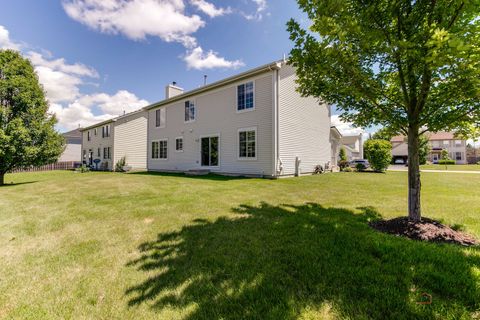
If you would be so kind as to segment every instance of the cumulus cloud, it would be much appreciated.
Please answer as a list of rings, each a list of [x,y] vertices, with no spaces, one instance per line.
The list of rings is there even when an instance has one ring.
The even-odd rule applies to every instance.
[[[4,27],[0,25],[0,49],[7,49],[20,50],[20,45],[12,41],[11,40],[9,36],[9,31]]]
[[[263,18],[263,16],[268,7],[267,0],[252,0],[252,1],[256,6],[256,10],[254,13],[246,14],[248,13],[243,13],[243,16],[248,20],[262,20]]]
[[[190,15],[186,13],[186,6],[184,0],[106,0],[102,1],[94,0],[63,0],[63,8],[69,17],[93,29],[104,33],[115,34],[122,34],[133,40],[142,40],[149,36],[157,37],[166,42],[174,42],[181,43],[187,50],[186,56],[191,58],[184,60],[192,62],[187,67],[196,69],[227,68],[235,68],[239,66],[239,61],[229,61],[212,51],[204,54],[194,35],[198,30],[206,25],[205,21],[198,15],[194,14]],[[205,0],[189,0],[192,6],[212,18],[233,12],[231,8],[219,8]],[[261,12],[260,8],[265,0],[254,0],[258,5],[257,12]]]
[[[93,29],[106,33],[118,34],[122,34],[133,40],[140,40],[144,39],[148,36],[156,36],[167,42],[178,42],[188,47],[193,47],[196,43],[195,38],[190,36],[206,24],[199,15],[189,15],[185,14],[185,5],[183,0],[132,0],[128,1],[118,0],[107,0],[103,1],[91,0],[66,0],[63,3],[64,11],[73,19],[88,26]]]
[[[365,133],[365,131],[361,128],[355,127],[352,123],[348,122],[344,122],[344,121],[340,119],[339,115],[332,115],[331,118],[331,125],[336,127],[340,132],[343,136],[357,135]]]
[[[222,57],[218,56],[218,53],[211,50],[205,53],[201,47],[197,47],[191,51],[184,57],[185,63],[186,61],[188,69],[195,69],[199,70],[208,69],[219,68],[232,69],[230,68],[236,69],[245,65],[241,60],[229,61]]]
[[[210,17],[212,18],[223,15],[232,13],[232,9],[230,7],[224,8],[218,8],[213,4],[204,0],[191,0],[191,4],[197,8],[199,10],[206,14]]]
[[[90,95],[85,95],[81,97],[73,102],[66,105],[51,103],[49,111],[57,116],[59,126],[66,130],[72,130],[79,126],[86,127],[102,121],[110,119],[123,114],[135,111],[149,104],[148,101],[139,98],[134,94],[125,90],[120,90],[116,94],[112,95],[104,93],[98,93]],[[97,115],[92,112],[96,107],[101,112]]]
[[[120,115],[124,112],[131,112],[148,105],[148,101],[139,98],[134,94],[125,90],[120,90],[112,96],[106,93],[98,93],[87,95],[82,92],[82,87],[87,79],[96,79],[100,77],[97,71],[93,68],[80,63],[69,63],[63,58],[54,59],[48,51],[44,50],[40,52],[32,51],[24,53],[34,66],[40,82],[44,88],[49,102],[49,112],[56,115],[58,122],[58,129],[63,130],[71,130],[80,126],[85,127]],[[9,48],[21,50],[21,46],[11,40],[7,29],[0,25],[0,48]]]

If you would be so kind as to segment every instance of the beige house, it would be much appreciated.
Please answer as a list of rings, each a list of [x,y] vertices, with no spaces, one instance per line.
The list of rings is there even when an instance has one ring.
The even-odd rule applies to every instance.
[[[145,108],[148,113],[148,152],[147,167],[149,171],[165,171],[182,172],[192,170],[207,171],[225,174],[270,177],[289,176],[312,173],[317,165],[328,166],[332,160],[330,138],[330,106],[318,103],[317,99],[301,97],[296,89],[294,68],[282,61],[266,65],[185,93],[175,85],[168,86],[166,90],[166,99]]]
[[[74,129],[76,130],[69,131],[62,134],[65,139],[66,144],[65,149],[57,162],[81,162],[81,152],[82,138],[82,134],[79,129]]]
[[[466,141],[455,137],[455,132],[438,132],[436,133],[426,133],[429,139],[431,150],[427,160],[436,164],[441,158],[441,154],[444,149],[447,150],[451,159],[456,160],[457,164],[467,164],[467,151],[466,147],[467,145]],[[401,136],[396,136],[391,139],[392,147],[392,154],[395,163],[406,163],[408,158],[408,146],[405,136],[399,135]]]
[[[347,160],[350,161],[359,159],[363,159],[364,155],[363,150],[363,134],[353,135],[342,135],[335,126],[332,126],[330,134],[331,150],[331,156],[332,158],[331,162],[333,166],[337,166],[339,159],[339,155],[341,148],[345,149]]]
[[[112,119],[108,120],[86,128],[81,129],[82,135],[82,162],[100,170],[114,170],[116,163],[125,156],[127,165],[137,170],[146,169],[147,165],[146,154],[147,156],[147,114],[143,109]]]

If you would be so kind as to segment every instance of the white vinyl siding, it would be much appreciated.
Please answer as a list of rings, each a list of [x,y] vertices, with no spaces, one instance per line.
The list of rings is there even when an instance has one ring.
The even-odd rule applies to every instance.
[[[151,160],[151,148],[149,148],[149,157],[148,170],[157,171],[184,171],[201,168],[201,137],[215,135],[219,135],[219,166],[208,168],[213,172],[235,174],[244,174],[272,176],[273,160],[273,136],[272,132],[273,124],[272,114],[273,110],[273,72],[266,72],[257,76],[244,80],[232,83],[188,98],[189,101],[195,101],[196,112],[195,122],[185,124],[185,100],[175,101],[163,107],[167,109],[168,123],[165,129],[155,131],[155,109],[149,110],[149,132],[148,137],[149,143],[164,138],[174,141],[178,137],[183,136],[183,152],[171,152],[168,156],[168,160],[162,161]],[[239,159],[238,146],[239,141],[238,132],[239,128],[250,128],[256,127],[257,142],[256,161],[244,161]],[[247,112],[237,113],[237,86],[253,81],[255,90],[254,97],[255,112]],[[174,144],[171,150],[175,150]]]
[[[147,165],[147,112],[142,111],[117,119],[114,125],[115,134],[114,135],[114,156],[113,163],[117,163],[121,158],[125,157],[126,165],[138,170],[146,169]]]
[[[301,97],[296,90],[297,85],[295,82],[296,77],[294,68],[290,66],[284,66],[279,72],[279,142],[279,155],[282,170],[281,175],[295,175],[298,167],[298,174],[305,174],[314,172],[315,165],[320,165],[324,166],[331,161],[331,145],[329,140],[330,132],[330,111],[328,106],[319,104],[318,100],[312,97]]]

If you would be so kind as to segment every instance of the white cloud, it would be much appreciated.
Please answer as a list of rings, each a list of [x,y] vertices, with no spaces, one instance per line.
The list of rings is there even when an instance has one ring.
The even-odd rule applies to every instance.
[[[340,132],[342,135],[347,136],[354,135],[358,135],[361,133],[365,133],[365,131],[361,128],[355,127],[352,123],[348,122],[344,122],[344,121],[340,119],[339,115],[332,115],[331,118],[331,125],[336,127]]]
[[[208,16],[212,18],[223,15],[232,13],[232,9],[230,7],[224,8],[218,8],[213,4],[204,0],[190,0],[191,4],[197,8],[199,10],[208,15]]]
[[[218,53],[211,50],[205,53],[201,47],[197,47],[186,54],[184,59],[189,69],[195,69],[199,70],[216,68],[235,69],[244,66],[243,62],[239,60],[229,61],[222,57],[218,56]]]
[[[256,9],[255,13],[251,14],[249,14],[243,13],[243,16],[248,20],[262,20],[264,12],[266,11],[268,7],[267,0],[252,0],[252,2],[254,2],[256,6]]]
[[[20,45],[10,40],[9,33],[9,31],[4,27],[0,25],[0,49],[7,49],[20,50]]]
[[[104,121],[123,114],[124,112],[128,113],[139,109],[149,104],[148,101],[138,98],[136,95],[125,90],[121,90],[112,96],[105,93],[99,93],[81,96],[79,99],[65,106],[55,103],[50,105],[49,111],[56,114],[59,121],[58,126],[65,130],[72,130],[79,126],[84,127],[92,125],[99,122]],[[102,113],[98,115],[93,114],[93,109],[98,107]]]
[[[122,34],[133,40],[140,40],[144,39],[148,36],[156,36],[167,42],[177,42],[181,43],[185,46],[191,48],[196,45],[196,40],[191,35],[206,24],[198,15],[185,15],[185,5],[183,0],[132,0],[128,1],[120,0],[65,0],[63,4],[64,9],[71,18],[90,27],[91,28],[105,33]]]
[[[31,61],[46,92],[46,96],[50,104],[49,112],[55,114],[58,120],[58,129],[63,130],[76,129],[79,125],[85,127],[120,115],[124,112],[131,112],[148,105],[148,101],[139,98],[134,94],[125,90],[120,90],[115,94],[97,93],[89,95],[82,93],[81,87],[87,79],[96,79],[100,77],[97,71],[93,68],[80,63],[68,64],[64,58],[54,59],[51,53],[45,50],[39,50],[42,52],[30,51],[24,54]],[[21,49],[21,46],[10,40],[8,30],[0,25],[0,48],[10,48]]]

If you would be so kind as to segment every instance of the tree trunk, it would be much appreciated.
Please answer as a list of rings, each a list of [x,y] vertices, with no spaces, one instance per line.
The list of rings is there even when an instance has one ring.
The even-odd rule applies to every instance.
[[[421,208],[420,197],[421,187],[420,172],[419,161],[420,163],[419,154],[419,128],[411,127],[408,133],[408,189],[409,193],[408,196],[408,201],[409,219],[413,221],[421,221]]]
[[[4,184],[4,179],[5,173],[0,173],[0,186],[3,186]]]

